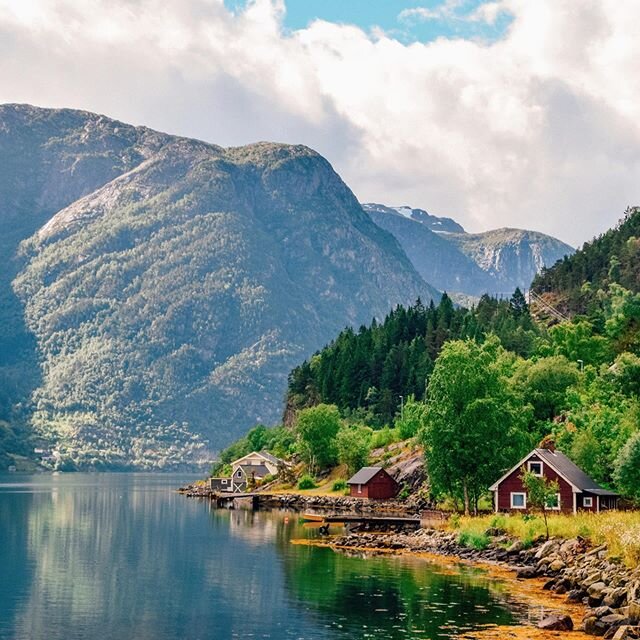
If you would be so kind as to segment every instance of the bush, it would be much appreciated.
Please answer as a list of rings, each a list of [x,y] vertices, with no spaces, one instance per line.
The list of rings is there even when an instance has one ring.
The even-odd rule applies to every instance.
[[[464,530],[460,532],[458,539],[458,543],[463,546],[477,550],[482,550],[486,549],[490,541],[489,537],[484,533],[479,533],[472,531]]]
[[[332,486],[332,491],[336,492],[339,491],[343,491],[347,488],[347,484],[346,480],[341,479],[335,481]]]
[[[270,483],[274,481],[275,480],[277,476],[272,474],[268,474],[260,481],[259,485],[265,485]]]
[[[302,490],[313,489],[317,487],[315,480],[311,475],[305,474],[300,479],[298,483],[298,489]]]

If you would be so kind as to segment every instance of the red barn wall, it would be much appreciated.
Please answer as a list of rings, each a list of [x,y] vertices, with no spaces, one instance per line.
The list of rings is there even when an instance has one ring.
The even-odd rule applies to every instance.
[[[544,477],[551,481],[557,480],[559,485],[561,511],[564,513],[573,513],[573,493],[571,485],[562,478],[543,461],[537,456],[532,456],[524,465],[527,469],[527,462],[532,461],[539,461],[543,462],[543,473]],[[520,479],[521,469],[517,469],[501,482],[498,488],[498,511],[511,511],[510,492],[526,492]],[[526,510],[514,509],[515,512]]]
[[[368,485],[364,484],[361,485],[353,484],[350,487],[350,496],[355,497],[368,498]],[[358,492],[358,486],[362,487],[361,488],[361,492]]]

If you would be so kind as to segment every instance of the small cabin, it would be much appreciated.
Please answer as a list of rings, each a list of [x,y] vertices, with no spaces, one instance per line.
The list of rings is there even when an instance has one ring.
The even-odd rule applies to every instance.
[[[350,496],[373,499],[388,499],[393,498],[398,494],[399,486],[395,480],[386,470],[381,467],[364,467],[348,480],[347,483],[350,487]]]
[[[550,481],[558,481],[559,491],[555,499],[548,507],[549,510],[573,515],[579,511],[598,512],[617,508],[619,495],[601,487],[562,452],[556,451],[553,444],[549,443],[545,448],[536,448],[531,452],[490,487],[494,495],[494,507],[496,512],[524,512],[528,511],[527,494],[521,478],[523,468],[536,475],[544,477]]]

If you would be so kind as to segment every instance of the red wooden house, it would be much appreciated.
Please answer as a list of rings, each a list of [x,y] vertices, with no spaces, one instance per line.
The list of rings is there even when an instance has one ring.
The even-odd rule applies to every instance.
[[[399,489],[398,483],[381,467],[365,467],[361,469],[351,478],[347,482],[350,486],[350,495],[353,497],[358,497],[374,499],[389,499],[395,497]]]
[[[527,493],[520,478],[523,468],[533,473],[558,482],[559,492],[556,499],[549,505],[549,509],[564,513],[576,513],[580,511],[598,512],[617,508],[618,494],[602,488],[567,457],[550,443],[546,448],[536,448],[489,488],[494,494],[495,512],[514,511],[527,511]]]

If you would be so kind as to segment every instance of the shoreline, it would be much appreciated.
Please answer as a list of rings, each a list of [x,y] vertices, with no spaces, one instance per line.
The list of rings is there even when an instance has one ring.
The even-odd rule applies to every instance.
[[[640,637],[640,568],[631,569],[607,557],[607,552],[604,546],[590,548],[585,540],[553,538],[535,543],[528,549],[523,548],[522,543],[496,532],[486,549],[471,549],[458,543],[458,533],[432,529],[419,529],[412,532],[349,533],[332,536],[324,541],[291,541],[295,544],[307,544],[327,547],[340,551],[403,555],[431,559],[440,563],[449,562],[483,568],[508,580],[514,589],[521,594],[533,593],[540,604],[570,617],[574,628],[571,638],[601,636],[612,639],[615,633],[625,627],[635,627],[639,635],[618,635],[621,639]],[[511,634],[491,635],[491,629],[467,637],[492,639],[506,637],[521,638],[554,638],[561,629],[538,629],[522,625],[525,635],[513,634],[513,627],[505,627],[503,631],[511,630]]]

